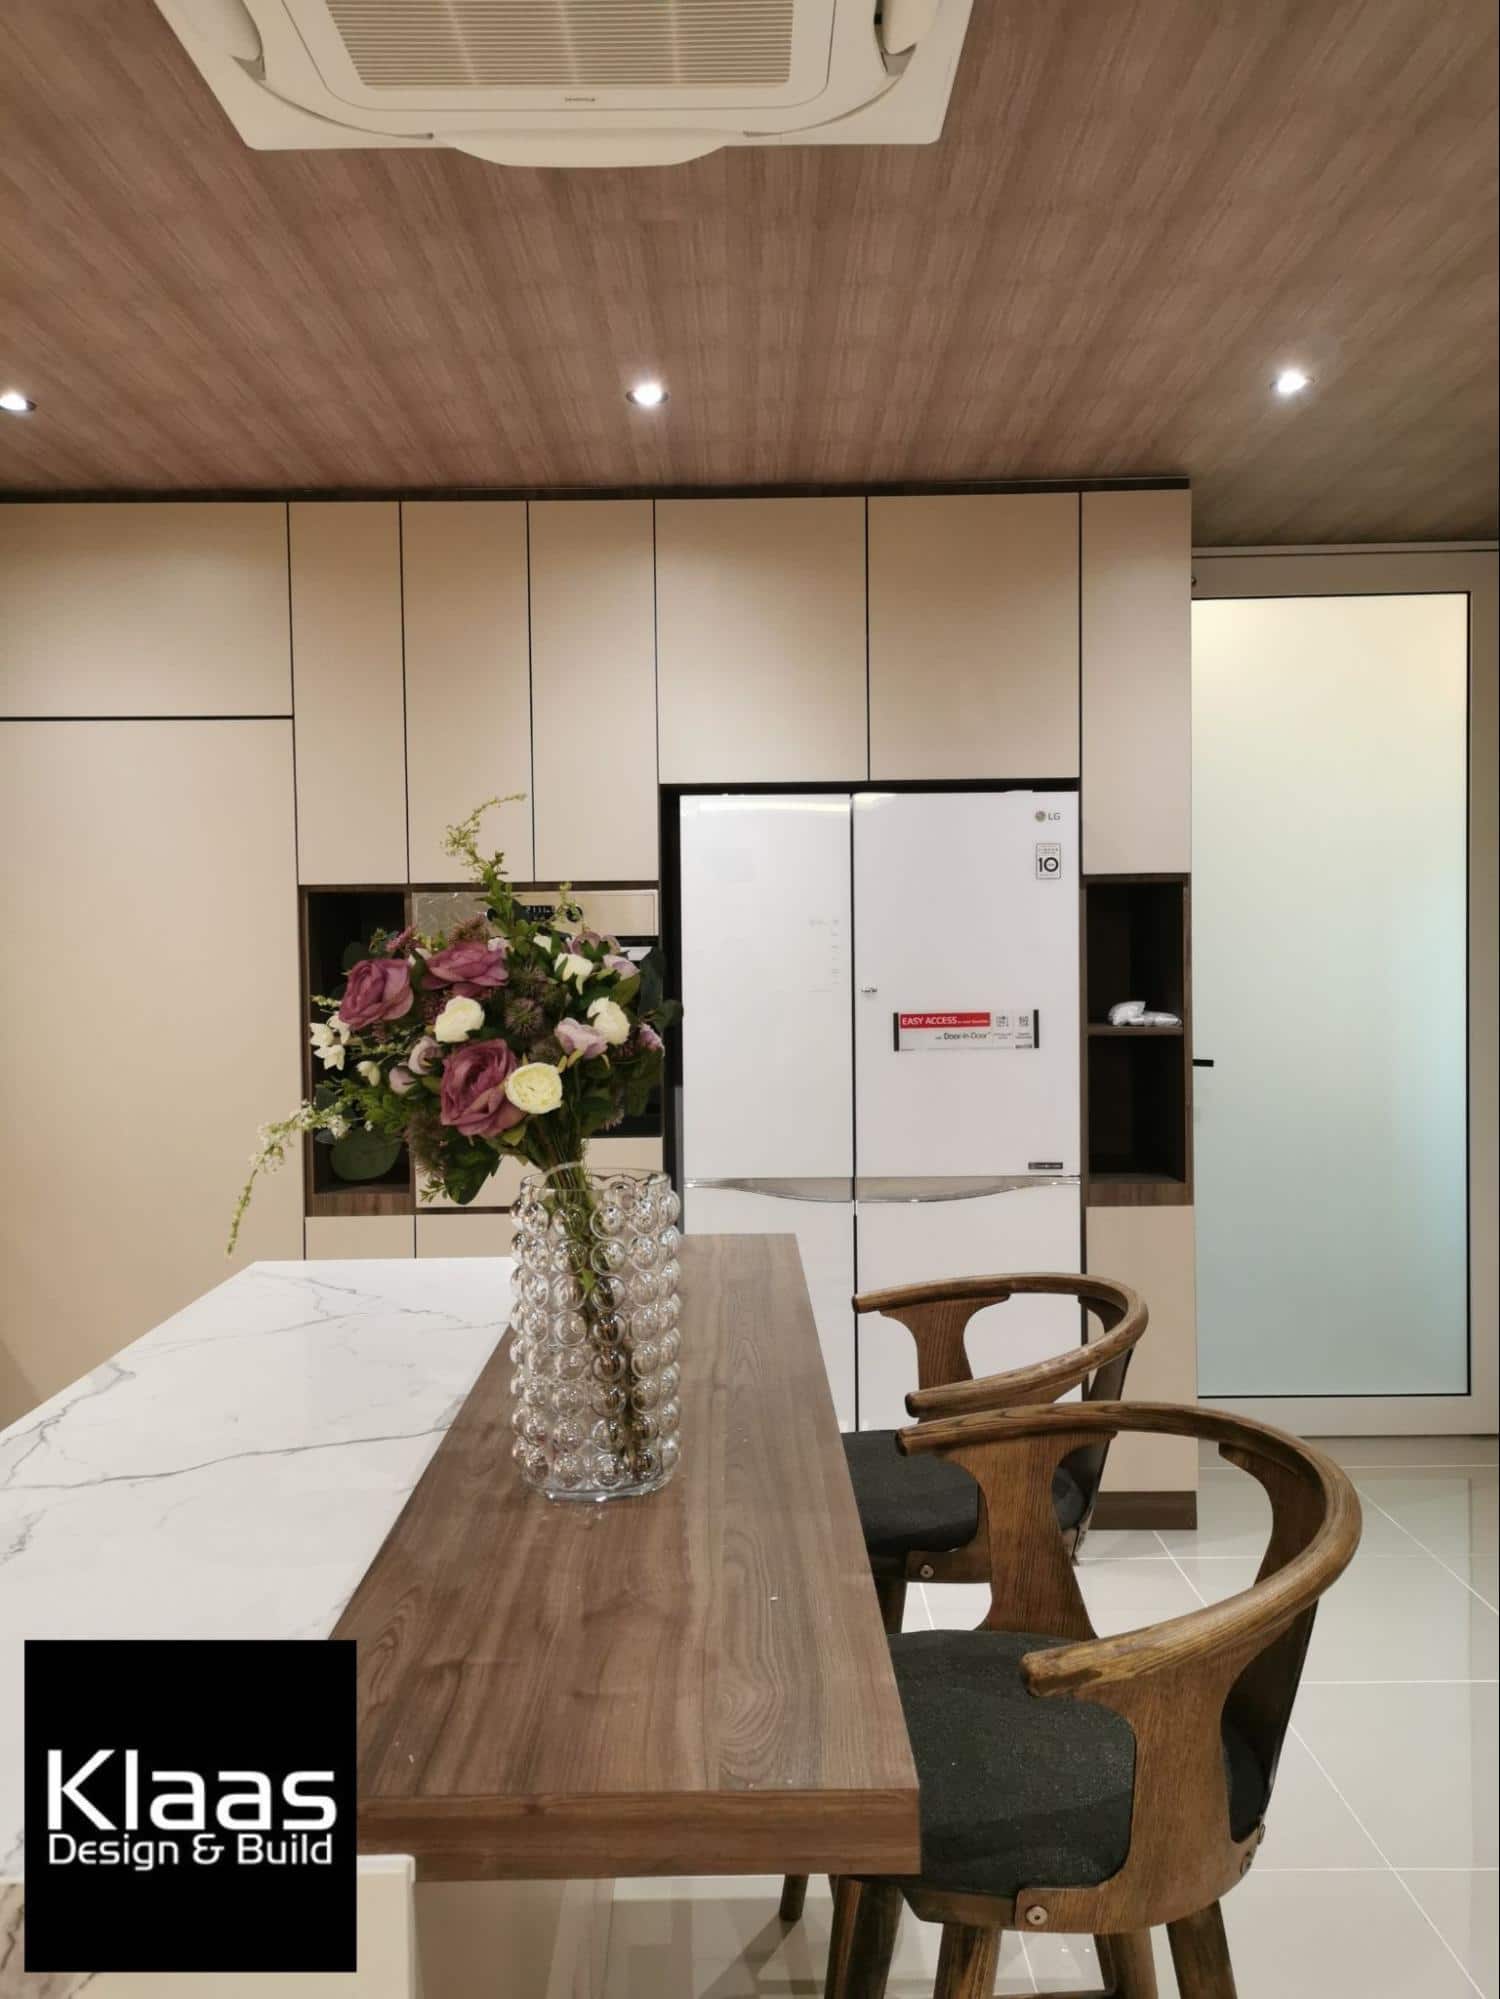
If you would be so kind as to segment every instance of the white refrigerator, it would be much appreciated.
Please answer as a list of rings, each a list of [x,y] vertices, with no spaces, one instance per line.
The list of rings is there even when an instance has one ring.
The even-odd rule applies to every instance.
[[[684,1010],[681,1169],[690,1232],[793,1232],[800,1243],[836,1407],[845,1428],[900,1425],[916,1372],[910,1337],[897,1323],[871,1315],[856,1325],[849,1301],[855,1289],[1010,1269],[1079,1269],[1081,1261],[1077,794],[1045,791],[868,792],[686,795],[680,799],[679,919]],[[975,1317],[968,1346],[976,1371],[991,1371],[1059,1350],[1080,1335],[1077,1307],[1063,1300],[1024,1299]]]

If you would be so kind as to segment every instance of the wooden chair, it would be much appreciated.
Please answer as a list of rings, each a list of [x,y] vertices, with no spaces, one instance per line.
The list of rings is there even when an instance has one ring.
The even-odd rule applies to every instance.
[[[1087,1399],[1119,1400],[1133,1349],[1149,1323],[1146,1305],[1130,1288],[1104,1277],[1058,1273],[1022,1273],[947,1280],[857,1295],[852,1302],[857,1314],[883,1313],[908,1328],[917,1350],[919,1388],[906,1398],[909,1412],[923,1420],[1050,1402],[1079,1386]],[[937,1455],[902,1456],[894,1429],[846,1433],[844,1443],[885,1628],[900,1632],[909,1580],[980,1581],[988,1580],[988,1548],[981,1490],[963,1468]],[[968,1324],[978,1311],[1020,1295],[1072,1296],[1100,1322],[1099,1336],[1046,1360],[974,1380],[965,1345]],[[1056,1518],[1070,1552],[1081,1544],[1099,1491],[1108,1439],[1073,1454],[1057,1469],[1052,1486]],[[807,1877],[788,1876],[778,1911],[783,1922],[798,1921],[805,1902]]]
[[[891,1644],[921,1787],[923,1874],[912,1879],[839,1880],[825,1999],[882,1999],[901,1905],[944,1928],[934,1999],[989,1999],[1003,1930],[1094,1934],[1112,1990],[1127,1999],[1151,1999],[1156,1990],[1147,1931],[1166,1925],[1182,1999],[1235,1999],[1219,1902],[1254,1862],[1318,1600],[1348,1564],[1360,1539],[1359,1503],[1344,1472],[1318,1452],[1274,1428],[1205,1409],[1099,1402],[927,1421],[899,1434],[903,1452],[940,1453],[967,1470],[984,1491],[992,1588],[990,1612],[976,1631],[908,1633]],[[1255,1585],[1221,1604],[1112,1638],[1094,1635],[1052,1506],[1051,1478],[1059,1462],[1126,1429],[1213,1439],[1226,1460],[1256,1477],[1271,1499],[1272,1530]]]

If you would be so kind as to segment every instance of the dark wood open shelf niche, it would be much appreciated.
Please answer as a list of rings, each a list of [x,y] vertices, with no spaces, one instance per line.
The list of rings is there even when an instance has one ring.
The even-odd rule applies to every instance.
[[[1192,1198],[1189,887],[1182,876],[1087,877],[1084,884],[1084,954],[1087,1199],[1090,1205],[1186,1205]],[[1127,999],[1142,999],[1150,1010],[1178,1013],[1181,1027],[1116,1028],[1107,1021],[1110,1006]]]
[[[337,995],[343,987],[343,955],[350,945],[365,943],[377,929],[398,933],[407,921],[408,898],[406,888],[334,887],[302,890],[302,930],[305,1018],[312,1018],[311,995]],[[404,1147],[390,1170],[377,1180],[355,1183],[340,1180],[331,1169],[328,1147],[310,1140],[305,1143],[304,1184],[307,1216],[410,1214],[415,1206],[411,1160]],[[309,1094],[323,1072],[314,1061],[304,1032],[304,1083]]]

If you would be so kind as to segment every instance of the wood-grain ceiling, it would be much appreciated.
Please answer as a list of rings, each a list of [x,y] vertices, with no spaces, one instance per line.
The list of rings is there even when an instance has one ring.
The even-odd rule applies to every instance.
[[[1199,543],[1312,542],[1488,536],[1496,531],[1495,6],[1478,0],[978,0],[944,139],[932,148],[733,150],[667,171],[579,172],[505,170],[446,152],[257,153],[244,148],[149,0],[10,0],[0,81],[0,373],[39,400],[35,416],[0,420],[0,492],[739,486],[1184,474],[1194,478]],[[645,370],[666,376],[673,400],[653,417],[629,409],[621,389]],[[1295,359],[1317,377],[1310,396],[1281,405],[1267,391],[1273,368]]]

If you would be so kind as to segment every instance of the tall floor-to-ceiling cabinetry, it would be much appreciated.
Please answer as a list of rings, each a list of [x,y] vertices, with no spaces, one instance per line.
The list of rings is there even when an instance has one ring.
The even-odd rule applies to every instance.
[[[42,1096],[23,1107],[6,1223],[29,1252],[5,1336],[14,1374],[6,1414],[54,1388],[200,1288],[221,1265],[216,1223],[260,1121],[295,1100],[299,1083],[298,894],[443,882],[442,826],[485,796],[526,792],[492,821],[518,875],[657,892],[659,787],[1071,782],[1079,785],[1083,876],[1184,876],[1187,870],[1189,497],[1180,486],[1113,490],[621,500],[324,501],[0,506],[0,732],[46,786],[8,785],[0,808],[9,851],[31,856],[8,910],[46,957],[75,935],[100,853],[142,843],[125,922],[133,937],[198,938],[202,954],[177,973],[193,1011],[233,959],[234,1007],[191,1045],[203,1062],[222,1035],[266,1051],[241,1061],[186,1145],[177,1115],[133,1111],[117,1169],[91,1159],[88,1183],[148,1187],[150,1281],[125,1257],[102,1305],[66,1253],[58,1219],[79,1202],[77,1148]],[[1081,1155],[1088,1260],[1125,1262],[1155,1294],[1179,1301],[1137,1360],[1137,1380],[1167,1392],[1191,1392],[1190,1287],[1178,1279],[1191,1229],[1190,1182],[1094,1185]],[[305,1219],[309,1250],[379,1254],[504,1245],[503,1216],[320,1213]],[[250,1239],[264,1254],[301,1250],[300,1191],[289,1173],[261,1193]],[[100,1017],[126,1019],[139,981],[135,956],[113,950],[90,958],[90,997]],[[1113,1461],[1138,1486],[1166,1490],[1177,1474],[1122,1450]],[[101,791],[88,730],[111,731]]]

